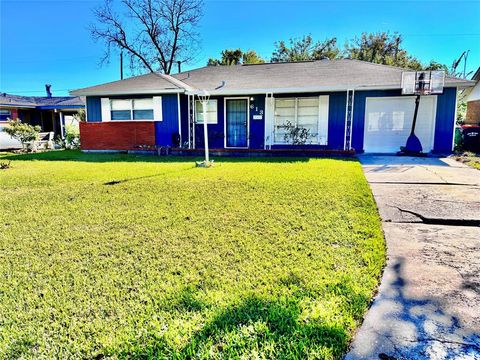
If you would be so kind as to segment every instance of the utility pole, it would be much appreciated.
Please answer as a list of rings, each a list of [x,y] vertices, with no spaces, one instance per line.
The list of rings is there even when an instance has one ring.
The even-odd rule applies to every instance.
[[[122,81],[123,79],[123,50],[121,50],[120,55],[120,77]]]
[[[452,67],[454,72],[455,72],[463,57],[464,62],[463,75],[464,80],[466,77],[466,66],[468,57],[470,50],[466,50],[468,51],[464,51],[461,55],[454,63]]]
[[[466,68],[467,60],[470,50],[467,50],[466,54],[465,52],[464,60],[464,64],[463,77],[465,80],[466,76]]]

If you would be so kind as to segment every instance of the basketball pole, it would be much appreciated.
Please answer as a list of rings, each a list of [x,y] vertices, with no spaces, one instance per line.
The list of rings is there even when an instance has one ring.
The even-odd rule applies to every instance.
[[[420,95],[417,95],[416,98],[415,102],[415,106],[413,120],[410,136],[415,135],[414,133],[416,125],[417,120],[417,116],[419,107],[420,99]]]
[[[409,155],[420,155],[423,150],[420,140],[415,134],[415,129],[416,125],[419,106],[421,94],[417,94],[415,101],[415,106],[413,118],[411,131],[404,149],[404,152]]]

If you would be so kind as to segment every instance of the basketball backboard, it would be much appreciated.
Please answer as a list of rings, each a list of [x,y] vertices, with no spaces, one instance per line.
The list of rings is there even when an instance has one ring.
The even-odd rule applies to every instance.
[[[402,73],[402,82],[401,80],[402,94],[405,95],[429,95],[442,94],[444,85],[445,77],[445,71],[406,71]]]

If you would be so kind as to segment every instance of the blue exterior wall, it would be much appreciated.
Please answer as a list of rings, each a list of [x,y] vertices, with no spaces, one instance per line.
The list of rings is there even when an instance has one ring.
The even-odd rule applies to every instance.
[[[363,152],[364,136],[365,115],[366,101],[366,97],[376,97],[401,96],[401,90],[372,90],[370,91],[355,91],[354,106],[353,113],[352,135],[351,144],[352,148],[359,152]]]
[[[86,97],[87,119],[88,122],[101,122],[102,120],[101,105],[101,97]]]
[[[328,146],[307,145],[303,148],[316,148],[343,149],[344,144],[346,92],[322,93],[275,94],[275,98],[329,95],[329,109]],[[456,88],[445,88],[443,95],[437,95],[437,103],[434,146],[433,152],[450,152],[452,144],[456,99]],[[364,136],[365,106],[367,97],[378,97],[401,96],[400,90],[376,90],[372,91],[355,91],[353,122],[352,127],[352,147],[358,152],[363,152]],[[179,133],[177,94],[162,95],[162,103],[163,121],[155,123],[156,144],[162,146],[172,146],[172,135]],[[249,135],[249,148],[254,149],[263,149],[265,133],[265,95],[246,95],[237,97],[250,97],[250,102]],[[211,97],[217,100],[218,104],[217,114],[218,118],[217,124],[208,124],[209,132],[209,142],[210,148],[224,149],[224,96]],[[182,144],[188,140],[188,99],[186,95],[180,94]],[[87,97],[88,121],[101,121],[101,102],[100,97]],[[196,124],[195,129],[196,148],[203,148],[203,124]],[[290,148],[295,146],[274,145],[273,148]],[[253,120],[253,116],[263,114],[262,120]],[[125,96],[122,98],[132,98],[132,96]],[[144,95],[135,97],[144,97]]]
[[[450,152],[452,147],[453,132],[453,128],[455,120],[456,88],[445,88],[443,95],[437,95],[437,106],[435,123],[434,152]],[[354,108],[352,135],[352,147],[358,152],[363,152],[364,138],[365,110],[367,97],[378,97],[401,96],[401,90],[373,90],[371,91],[355,91]]]
[[[156,144],[164,146],[172,146],[172,135],[179,133],[177,95],[178,94],[166,94],[162,95],[162,115],[163,121],[155,121],[155,128]],[[101,101],[101,97],[87,97],[86,99],[88,122],[102,122]],[[139,95],[111,96],[108,98],[123,99],[140,98],[158,96],[160,96],[152,94],[150,95]]]
[[[239,97],[247,97],[250,99],[249,103],[250,107],[249,122],[249,148],[254,149],[264,149],[264,137],[265,123],[264,119],[265,105],[265,95],[244,95]],[[208,124],[209,144],[209,148],[224,149],[225,121],[224,115],[225,96],[212,96],[210,100],[217,100],[217,124]],[[183,142],[188,141],[188,103],[187,96],[182,95],[181,100],[181,112],[182,120]],[[195,142],[196,148],[203,148],[204,142],[203,124],[195,124]],[[254,120],[252,116],[263,114],[262,120]]]
[[[217,100],[217,124],[207,124],[208,130],[209,147],[219,149],[224,147],[224,97],[218,97],[212,96],[210,100]],[[196,148],[204,148],[204,137],[203,124],[195,124],[195,144]]]
[[[173,146],[173,137],[175,134],[179,134],[178,109],[177,98],[177,94],[167,94],[162,96],[162,121],[155,121],[155,132],[156,144],[160,146]]]
[[[302,148],[318,148],[343,149],[346,99],[346,92],[320,93],[281,94],[275,94],[275,98],[301,97],[312,96],[329,95],[329,111],[328,142],[328,146],[316,145],[306,145]],[[237,97],[246,97],[250,98],[249,135],[249,149],[264,149],[265,127],[265,95],[260,95],[246,95]],[[217,124],[208,124],[209,140],[209,148],[224,149],[224,96],[212,96],[211,99],[216,99],[218,107],[217,111],[218,119]],[[188,108],[187,97],[182,94],[181,99],[182,129],[184,142],[188,140],[188,117],[187,119]],[[203,124],[197,124],[195,128],[195,136],[196,148],[203,148]],[[287,148],[299,148],[298,146],[286,145],[275,145],[272,147],[276,149]],[[254,120],[252,116],[263,114],[262,120]]]
[[[437,97],[436,121],[435,125],[434,152],[450,152],[452,149],[456,107],[456,88],[445,88],[443,95]]]
[[[334,93],[330,93],[329,102],[329,112],[328,135],[328,143],[327,147],[330,149],[344,149],[345,120],[346,98],[346,92],[336,92]]]

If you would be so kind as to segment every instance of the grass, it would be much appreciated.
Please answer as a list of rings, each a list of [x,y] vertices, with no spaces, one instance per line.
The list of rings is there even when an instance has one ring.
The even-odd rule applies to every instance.
[[[358,162],[353,159],[218,159],[214,169],[195,168],[193,159],[146,157],[128,155],[88,154],[72,151],[27,155],[0,155],[0,161],[11,161],[11,167],[0,172],[0,358],[76,358],[183,359],[202,358],[339,359],[345,353],[377,286],[385,258],[383,234],[375,204]]]
[[[461,162],[469,166],[480,170],[480,156],[478,156],[474,153],[468,152],[463,153],[463,154],[456,156],[456,160]]]

